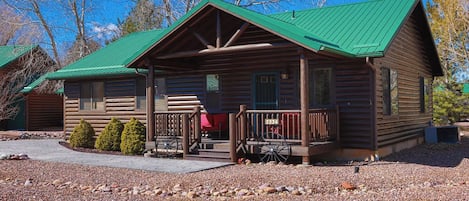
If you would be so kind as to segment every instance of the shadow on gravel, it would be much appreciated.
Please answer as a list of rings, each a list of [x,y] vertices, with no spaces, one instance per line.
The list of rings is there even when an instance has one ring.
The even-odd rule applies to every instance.
[[[469,159],[469,136],[462,136],[460,142],[455,144],[440,143],[434,144],[422,144],[410,149],[404,150],[398,153],[393,154],[384,158],[383,157],[383,161],[398,162],[412,163],[432,166],[443,167],[455,167],[459,165],[464,158]]]

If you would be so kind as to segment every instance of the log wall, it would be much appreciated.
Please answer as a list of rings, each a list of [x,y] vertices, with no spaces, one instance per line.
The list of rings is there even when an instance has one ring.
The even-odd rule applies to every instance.
[[[146,125],[146,114],[144,110],[136,110],[135,91],[136,82],[135,78],[131,79],[127,78],[127,79],[104,80],[105,92],[105,98],[104,96],[105,107],[105,111],[87,111],[79,110],[80,94],[80,82],[76,81],[66,81],[64,90],[65,94],[65,100],[64,109],[65,113],[64,118],[64,129],[67,135],[71,133],[74,127],[78,124],[81,119],[84,119],[90,123],[93,127],[95,129],[96,135],[99,135],[106,125],[110,121],[112,117],[116,117],[124,123],[128,122],[133,116]]]
[[[432,110],[425,113],[420,113],[420,88],[419,77],[424,77],[433,80],[432,71],[427,54],[428,49],[425,48],[425,40],[422,38],[424,27],[417,22],[421,22],[414,13],[400,31],[387,52],[385,57],[375,60],[374,66],[376,70],[376,94],[377,126],[376,130],[378,147],[382,147],[388,145],[393,144],[413,138],[423,136],[424,128],[432,119]],[[398,76],[398,94],[399,110],[398,115],[383,115],[383,97],[381,71],[382,66],[397,70]]]
[[[34,92],[26,95],[26,130],[31,130],[60,129],[63,125],[62,126],[63,118],[63,97],[59,95],[55,94],[38,94]]]

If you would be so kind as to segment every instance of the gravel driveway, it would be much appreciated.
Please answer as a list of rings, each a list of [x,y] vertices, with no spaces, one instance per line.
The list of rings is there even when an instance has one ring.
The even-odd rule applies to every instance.
[[[231,163],[194,161],[156,158],[146,158],[138,156],[126,156],[99,154],[78,152],[70,150],[60,145],[58,139],[50,139],[48,140],[26,140],[0,141],[0,154],[16,154],[23,153],[28,155],[31,159],[44,161],[68,163],[86,165],[124,168],[173,173],[184,173],[195,172],[208,169],[216,168],[233,164]]]
[[[82,165],[34,160],[0,160],[0,200],[141,200],[305,200],[469,200],[469,137],[463,137],[461,144],[445,144],[421,145],[385,158],[381,161],[359,166],[359,173],[354,173],[355,166],[346,164],[332,164],[321,166],[267,165],[256,164],[228,166],[204,171],[182,174],[168,173],[131,169]]]

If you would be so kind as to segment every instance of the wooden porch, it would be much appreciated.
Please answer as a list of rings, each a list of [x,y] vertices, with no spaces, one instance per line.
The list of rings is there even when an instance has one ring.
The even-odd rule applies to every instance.
[[[203,113],[198,106],[191,112],[155,112],[155,134],[152,138],[157,140],[147,142],[147,149],[157,148],[158,152],[180,154],[186,159],[213,160],[237,162],[238,158],[247,155],[259,155],[260,161],[271,161],[284,162],[291,156],[309,157],[331,151],[337,148],[339,140],[339,107],[308,109],[308,125],[310,133],[304,136],[301,131],[301,110],[248,110],[245,105],[241,105],[239,113],[229,113],[228,130],[222,131],[229,139],[213,139],[202,136],[204,132],[201,126],[201,117]]]

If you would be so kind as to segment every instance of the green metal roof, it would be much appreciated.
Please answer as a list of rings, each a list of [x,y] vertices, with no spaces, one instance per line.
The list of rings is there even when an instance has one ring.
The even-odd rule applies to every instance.
[[[23,55],[28,52],[37,47],[37,45],[16,45],[14,46],[0,46],[0,69],[5,67],[9,64]]]
[[[371,0],[366,2],[299,11],[293,16],[293,12],[288,12],[270,15],[265,15],[219,0],[203,0],[181,18],[166,29],[131,34],[60,70],[47,76],[47,79],[67,79],[114,76],[133,74],[134,71],[124,67],[132,67],[137,60],[175,32],[193,17],[209,7],[214,7],[264,29],[285,39],[315,52],[324,51],[350,57],[382,57],[395,36],[407,18],[413,11],[419,0]]]
[[[231,14],[313,51],[326,51],[337,54],[352,57],[371,57],[384,56],[384,53],[406,18],[410,15],[418,0],[374,0],[366,2],[337,6],[326,7],[295,12],[295,16],[293,18],[293,12],[288,12],[270,15],[265,15],[219,0],[204,0],[171,26],[163,31],[162,40],[198,13],[208,6],[212,6]]]
[[[44,81],[45,81],[47,74],[45,74],[41,76],[33,82],[23,88],[20,92],[23,93],[29,93],[42,83]]]
[[[469,83],[464,83],[462,91],[463,94],[469,94]]]
[[[117,76],[135,74],[134,69],[126,68],[126,65],[136,57],[140,55],[159,39],[160,37],[161,30],[155,30],[151,31],[141,32],[130,34],[120,39],[81,59],[53,73],[49,73],[46,77],[48,79],[70,79],[79,78],[102,77]]]
[[[337,6],[327,7],[295,12],[294,18],[292,12],[270,15],[275,18],[293,24],[299,28],[315,34],[329,42],[338,45],[340,49],[357,57],[376,56],[382,56],[403,23],[413,10],[416,4],[416,0],[376,0],[366,2]]]

